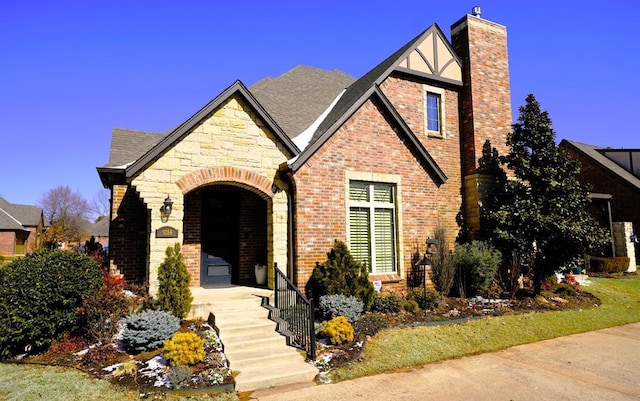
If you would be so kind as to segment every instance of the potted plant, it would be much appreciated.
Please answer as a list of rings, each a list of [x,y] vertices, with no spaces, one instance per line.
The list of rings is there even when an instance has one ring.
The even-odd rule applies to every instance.
[[[267,280],[267,264],[263,265],[259,263],[255,265],[255,271],[256,283],[259,285],[265,285]]]

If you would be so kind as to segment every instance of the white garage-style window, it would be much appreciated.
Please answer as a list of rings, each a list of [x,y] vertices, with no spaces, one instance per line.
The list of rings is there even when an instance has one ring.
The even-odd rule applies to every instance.
[[[395,185],[387,183],[382,183],[358,181],[349,181],[349,226],[350,250],[355,259],[366,264],[371,274],[388,274],[397,272],[397,264],[396,245],[397,241]]]

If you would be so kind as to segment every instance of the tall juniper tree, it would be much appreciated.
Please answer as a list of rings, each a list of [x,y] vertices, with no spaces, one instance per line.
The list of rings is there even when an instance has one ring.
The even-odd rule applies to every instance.
[[[535,294],[540,294],[542,282],[556,271],[570,267],[583,258],[584,253],[601,246],[609,240],[606,232],[598,226],[584,208],[590,202],[587,191],[576,179],[579,168],[577,163],[567,157],[556,144],[551,121],[546,111],[541,111],[540,105],[531,93],[526,99],[526,104],[520,107],[518,120],[506,141],[510,151],[508,155],[501,157],[501,163],[510,169],[515,179],[508,179],[503,175],[501,184],[495,187],[494,197],[484,211],[484,223],[490,232],[486,232],[504,255],[511,255],[514,250],[522,258],[531,257],[530,272],[533,276]]]

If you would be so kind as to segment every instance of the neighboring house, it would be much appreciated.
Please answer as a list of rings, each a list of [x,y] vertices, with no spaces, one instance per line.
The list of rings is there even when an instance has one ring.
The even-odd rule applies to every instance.
[[[611,231],[614,222],[632,222],[634,235],[640,235],[640,149],[615,149],[590,145],[572,141],[562,140],[559,146],[563,149],[575,160],[579,163],[580,169],[578,180],[589,189],[592,202],[589,211],[596,220],[604,227]]]
[[[45,222],[42,209],[35,206],[17,204],[13,204],[0,197],[0,256],[11,256],[24,255],[34,251],[41,246],[42,236],[45,226]]]
[[[254,264],[266,264],[269,268],[269,284],[273,283],[273,265],[277,265],[298,287],[304,287],[317,262],[323,263],[335,240],[345,241],[356,258],[368,266],[371,280],[381,281],[383,288],[404,289],[418,253],[424,252],[426,238],[432,237],[437,227],[445,228],[451,244],[459,232],[461,220],[473,229],[478,229],[478,202],[484,180],[476,170],[484,142],[488,140],[504,155],[506,138],[512,124],[506,27],[468,14],[451,27],[451,43],[435,23],[357,80],[342,72],[299,66],[276,78],[266,78],[249,88],[238,80],[184,122],[165,134],[114,128],[108,164],[97,169],[104,186],[111,190],[110,263],[130,281],[149,281],[152,294],[157,290],[157,270],[168,246],[180,242],[193,287],[220,283],[220,274],[239,286],[255,284]]]

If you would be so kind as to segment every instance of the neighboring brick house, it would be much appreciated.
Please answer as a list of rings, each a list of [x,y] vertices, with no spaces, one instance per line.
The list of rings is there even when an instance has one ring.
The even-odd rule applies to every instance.
[[[640,235],[640,149],[615,149],[590,145],[573,141],[563,140],[559,146],[563,149],[575,160],[579,163],[580,169],[578,176],[578,181],[587,186],[593,201],[590,206],[589,211],[602,227],[612,230],[612,222],[632,222],[635,235]]]
[[[42,234],[45,227],[45,222],[42,209],[35,206],[17,204],[13,204],[0,197],[0,256],[11,256],[24,255],[34,251],[40,247],[42,239]]]
[[[113,129],[109,162],[97,170],[105,187],[111,189],[110,264],[130,281],[149,280],[152,294],[157,287],[157,268],[164,258],[166,247],[180,242],[194,286],[216,283],[226,266],[230,266],[230,282],[242,285],[254,284],[254,264],[267,264],[271,283],[275,264],[300,287],[304,287],[316,263],[324,261],[335,240],[346,241],[355,257],[368,265],[371,280],[380,280],[384,288],[404,289],[417,253],[424,252],[425,242],[440,227],[445,227],[451,244],[459,233],[461,220],[477,230],[477,209],[483,180],[476,167],[486,139],[501,150],[512,124],[506,34],[505,27],[468,14],[451,27],[452,44],[434,23],[358,80],[338,70],[328,71],[300,65],[276,78],[266,78],[248,88],[238,80],[178,127],[164,134]],[[165,199],[172,201],[171,213],[161,212]]]

